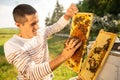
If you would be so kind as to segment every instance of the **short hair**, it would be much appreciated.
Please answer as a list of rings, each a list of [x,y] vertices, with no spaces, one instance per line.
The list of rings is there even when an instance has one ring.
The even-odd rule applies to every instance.
[[[25,20],[26,21],[28,20],[24,17],[27,15],[35,14],[37,11],[31,6],[27,4],[20,4],[14,8],[13,13],[13,17],[16,23],[17,22],[23,24],[24,24]]]

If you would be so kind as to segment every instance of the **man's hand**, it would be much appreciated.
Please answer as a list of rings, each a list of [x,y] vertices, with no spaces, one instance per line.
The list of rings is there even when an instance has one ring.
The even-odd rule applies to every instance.
[[[68,9],[67,10],[67,11],[64,16],[65,19],[68,20],[74,16],[78,11],[78,9],[75,4],[72,3]]]
[[[79,47],[80,47],[81,43],[79,39],[74,37],[72,38],[67,39],[65,43],[65,47],[60,55],[55,58],[54,60],[50,61],[50,67],[52,71],[55,69],[61,64],[65,61],[66,61],[66,59],[70,58]]]
[[[81,45],[81,43],[79,39],[75,37],[74,37],[67,39],[65,43],[65,46],[61,55],[63,56],[63,58],[67,59],[71,57],[74,53]]]

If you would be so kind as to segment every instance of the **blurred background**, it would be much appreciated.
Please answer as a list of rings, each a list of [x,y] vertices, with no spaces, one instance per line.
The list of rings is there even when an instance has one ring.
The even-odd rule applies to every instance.
[[[71,3],[75,3],[77,6],[79,10],[79,12],[87,12],[94,13],[93,25],[92,26],[89,38],[89,41],[94,41],[99,32],[100,29],[103,29],[110,32],[115,33],[119,36],[117,37],[120,38],[120,9],[119,4],[120,6],[120,0],[0,0],[0,80],[16,80],[17,72],[13,65],[7,63],[6,58],[5,60],[3,46],[5,42],[15,34],[16,34],[19,32],[17,28],[14,24],[14,21],[12,15],[12,11],[15,6],[19,4],[24,3],[32,5],[38,12],[40,21],[39,23],[40,27],[43,27],[48,26],[54,23],[64,14],[66,10],[70,5]],[[70,22],[63,30],[56,34],[49,37],[48,40],[49,47],[50,53],[50,58],[52,59],[56,57],[61,51],[63,48],[64,41],[68,38],[70,30],[71,24]],[[53,80],[67,80],[72,77],[76,76],[77,74],[69,69],[63,64],[60,67],[54,71],[55,76]],[[56,46],[51,46],[54,45]]]

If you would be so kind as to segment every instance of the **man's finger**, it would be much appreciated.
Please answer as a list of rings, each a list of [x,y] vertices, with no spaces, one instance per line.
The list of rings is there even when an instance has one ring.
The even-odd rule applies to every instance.
[[[69,38],[65,41],[65,44],[66,46],[69,45],[72,38],[71,37]]]
[[[82,44],[82,42],[80,42],[76,44],[75,47],[77,50]]]
[[[73,43],[72,42],[71,47],[75,48],[73,47],[76,45],[78,45],[76,44],[80,42],[80,40],[79,39],[75,39]]]

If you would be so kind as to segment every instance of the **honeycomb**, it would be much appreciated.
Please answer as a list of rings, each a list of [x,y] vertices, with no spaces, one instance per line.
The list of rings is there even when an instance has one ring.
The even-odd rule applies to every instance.
[[[117,35],[113,33],[107,32],[102,29],[102,31],[101,29],[95,41],[90,50],[89,54],[84,63],[82,66],[82,68],[79,73],[78,75],[83,79],[81,80],[96,80],[96,76],[97,77],[105,62],[109,54],[110,50],[111,50],[113,45],[114,45],[115,40],[117,36]]]
[[[68,67],[77,73],[79,73],[79,72],[81,68],[83,63],[84,63],[84,59],[87,52],[86,49],[87,51],[86,46],[87,48],[87,43],[90,31],[92,25],[93,15],[92,13],[78,13],[73,17],[72,22],[70,33],[70,37],[75,37],[79,38],[82,43],[81,47],[78,49],[77,50],[73,56],[65,62],[67,66]]]

